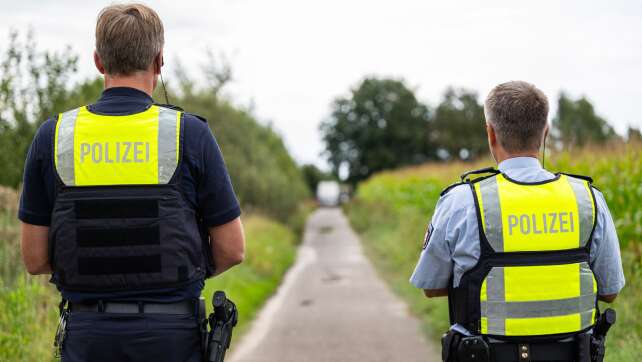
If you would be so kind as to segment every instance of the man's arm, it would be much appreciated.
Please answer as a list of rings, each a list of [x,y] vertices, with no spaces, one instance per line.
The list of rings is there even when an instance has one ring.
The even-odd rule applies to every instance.
[[[602,295],[598,295],[598,299],[601,301],[608,303],[612,303],[616,298],[618,294],[616,293],[617,294]]]
[[[448,287],[452,279],[454,265],[452,251],[454,247],[450,242],[458,240],[462,235],[467,235],[466,216],[462,205],[468,203],[473,204],[472,195],[469,189],[446,193],[437,203],[432,219],[425,236],[423,249],[410,281],[416,287],[422,289],[425,296],[429,298],[448,296]]]
[[[185,147],[185,159],[193,162],[190,166],[194,172],[197,189],[197,202],[198,212],[202,217],[203,226],[207,228],[210,241],[210,246],[215,266],[214,275],[220,274],[243,261],[245,249],[245,241],[242,223],[240,217],[241,211],[220,149],[211,131],[206,123],[189,114],[185,114],[185,138],[193,141]]]
[[[21,236],[21,248],[23,261],[28,272],[33,275],[44,274],[51,274],[52,271],[50,266],[48,252],[48,237],[49,227],[29,224],[22,222],[21,227],[22,231]]]
[[[51,141],[55,123],[55,119],[49,119],[39,128],[29,149],[25,163],[23,179],[23,188],[20,198],[18,217],[21,222],[21,248],[23,261],[27,270],[31,274],[51,274],[51,270],[48,252],[48,236],[52,205],[52,199],[53,181],[46,178],[43,168],[50,163]]]
[[[598,214],[591,247],[591,268],[597,281],[598,287],[598,300],[608,303],[613,302],[624,285],[625,281],[622,265],[620,252],[619,241],[613,220],[603,195],[598,190],[594,189]]]
[[[221,274],[232,267],[239,264],[244,260],[245,246],[245,239],[242,225],[240,217],[237,218],[225,224],[218,226],[209,228],[212,252],[215,264],[215,275]]]
[[[446,288],[442,289],[424,289],[424,293],[427,298],[441,297],[448,296],[448,290],[449,289]]]

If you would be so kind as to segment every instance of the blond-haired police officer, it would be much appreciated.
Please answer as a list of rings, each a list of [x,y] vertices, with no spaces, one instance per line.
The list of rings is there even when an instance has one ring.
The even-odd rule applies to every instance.
[[[547,118],[548,102],[544,94],[534,86],[525,82],[515,81],[498,85],[491,91],[485,103],[488,139],[492,155],[498,163],[498,170],[479,177],[467,176],[468,182],[452,185],[442,193],[425,237],[423,250],[410,282],[430,297],[448,296],[452,329],[462,336],[490,336],[492,342],[504,341],[499,347],[490,347],[496,361],[575,360],[566,358],[577,348],[572,343],[560,342],[553,347],[532,341],[566,341],[576,335],[590,330],[595,322],[597,299],[611,303],[625,284],[617,234],[603,195],[591,185],[590,178],[547,172],[538,161],[539,150],[548,132]]]
[[[151,96],[162,67],[164,36],[162,21],[151,8],[137,4],[120,4],[106,7],[99,14],[96,29],[95,64],[105,79],[105,90],[96,103],[70,110],[44,123],[37,133],[27,157],[19,216],[23,223],[22,244],[25,265],[31,274],[49,274],[69,306],[66,338],[62,344],[62,361],[201,361],[201,330],[197,316],[199,298],[206,277],[221,273],[243,260],[244,241],[239,208],[221,153],[207,124],[202,118],[172,107],[155,104]]]

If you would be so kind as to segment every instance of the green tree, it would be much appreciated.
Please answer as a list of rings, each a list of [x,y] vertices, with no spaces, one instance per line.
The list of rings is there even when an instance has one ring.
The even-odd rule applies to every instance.
[[[261,125],[250,112],[235,106],[221,95],[221,91],[231,78],[229,67],[225,65],[219,67],[210,62],[203,70],[202,78],[209,81],[205,84],[198,84],[184,72],[180,72],[175,76],[178,80],[178,92],[174,92],[172,87],[168,87],[172,102],[188,111],[206,118],[222,150],[234,188],[245,211],[258,211],[286,222],[295,215],[303,199],[309,196],[302,172],[288,152],[280,136],[269,126]]]
[[[403,80],[371,78],[365,78],[356,89],[351,90],[349,97],[340,97],[333,102],[330,117],[322,123],[320,127],[326,147],[326,154],[334,173],[338,175],[340,168],[347,167],[349,182],[355,183],[366,178],[373,173],[382,170],[425,161],[429,156],[431,151],[428,146],[427,133],[429,114],[427,107],[417,100],[412,90],[408,88]]]
[[[608,124],[606,120],[596,114],[593,106],[588,99],[582,97],[574,101],[562,91],[558,100],[558,107],[557,114],[553,120],[554,133],[556,137],[562,144],[566,148],[576,146],[580,147],[589,144],[602,144],[613,139],[618,138],[613,128]]]
[[[466,160],[475,158],[488,150],[483,108],[478,102],[478,96],[475,92],[463,89],[448,88],[444,94],[443,99],[434,112],[431,120],[430,133],[430,140],[438,149],[438,157],[443,158],[458,158]]]
[[[77,58],[69,49],[59,53],[38,51],[32,32],[21,38],[17,32],[13,31],[9,34],[9,40],[7,48],[0,52],[0,145],[3,150],[12,150],[0,153],[0,164],[3,170],[0,174],[0,184],[15,187],[21,182],[24,162],[27,151],[37,127],[48,118],[71,107],[76,106],[77,102],[93,98],[101,87],[101,82],[95,79],[84,81],[71,88],[70,77],[76,72]]]

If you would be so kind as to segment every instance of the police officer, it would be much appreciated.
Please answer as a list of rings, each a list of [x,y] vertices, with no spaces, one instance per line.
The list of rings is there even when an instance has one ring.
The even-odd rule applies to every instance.
[[[563,174],[554,174],[544,169],[537,159],[539,150],[548,132],[547,118],[548,104],[546,96],[534,86],[525,82],[514,81],[498,85],[491,91],[485,103],[488,139],[491,152],[498,164],[498,170],[479,172],[479,178],[472,175],[463,177],[464,181],[445,190],[439,200],[425,237],[423,250],[410,281],[415,287],[423,289],[427,298],[448,296],[452,328],[442,358],[453,361],[458,348],[453,342],[468,336],[485,336],[483,344],[502,341],[501,347],[489,347],[497,361],[576,360],[573,343],[557,343],[558,348],[530,341],[567,341],[574,336],[591,329],[597,316],[597,299],[611,303],[625,284],[616,229],[601,191],[592,187],[590,178]]]
[[[238,204],[219,148],[205,120],[174,107],[155,104],[151,96],[163,64],[164,29],[161,20],[151,8],[137,4],[109,5],[97,16],[95,65],[104,77],[105,89],[96,103],[67,111],[45,122],[38,131],[27,156],[19,215],[22,225],[22,251],[27,270],[32,274],[49,274],[68,305],[66,335],[62,348],[62,361],[201,361],[201,335],[198,320],[198,301],[206,277],[222,273],[243,260],[245,243]]]

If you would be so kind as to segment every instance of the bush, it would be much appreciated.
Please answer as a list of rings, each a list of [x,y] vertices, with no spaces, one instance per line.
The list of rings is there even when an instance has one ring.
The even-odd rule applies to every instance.
[[[217,98],[211,90],[202,90],[195,93],[185,93],[176,103],[188,111],[207,118],[210,126],[221,148],[235,189],[244,208],[249,211],[259,211],[284,222],[295,215],[302,201],[309,195],[302,173],[286,149],[280,136],[269,127],[261,125],[246,111],[233,107],[229,102]]]

